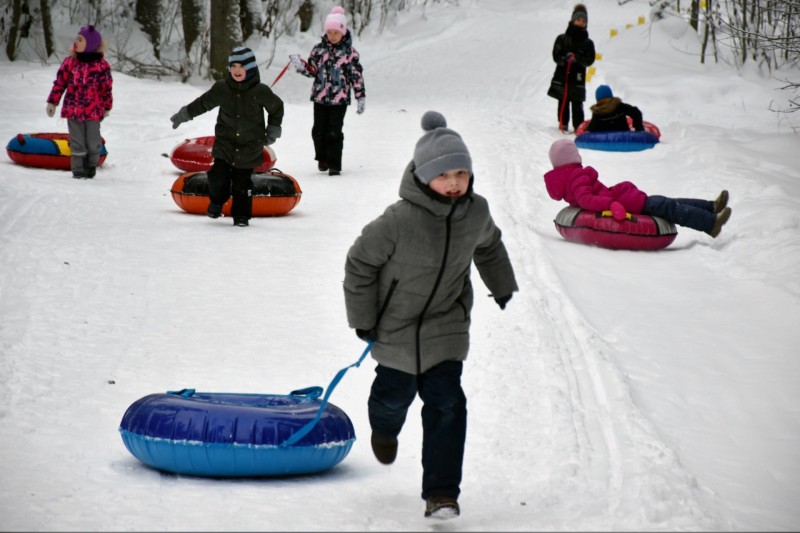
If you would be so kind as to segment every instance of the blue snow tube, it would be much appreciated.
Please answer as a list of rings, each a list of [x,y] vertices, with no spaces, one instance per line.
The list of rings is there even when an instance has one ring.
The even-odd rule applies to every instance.
[[[175,473],[201,476],[230,477],[285,475],[316,473],[332,468],[347,456],[355,440],[354,428],[346,413],[331,403],[319,401],[322,387],[310,387],[284,395],[221,393],[201,393],[189,389],[145,396],[132,404],[124,415],[119,428],[125,446],[138,459],[151,467]]]
[[[575,141],[576,145],[580,148],[608,151],[623,152],[640,151],[653,148],[659,141],[659,137],[648,131],[614,131],[612,132],[587,132],[577,135]]]

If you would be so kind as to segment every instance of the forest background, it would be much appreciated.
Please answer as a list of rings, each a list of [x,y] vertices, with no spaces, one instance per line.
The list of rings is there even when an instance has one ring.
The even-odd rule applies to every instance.
[[[195,77],[219,79],[224,73],[229,52],[235,46],[255,39],[271,42],[272,55],[259,59],[263,67],[269,67],[274,59],[275,44],[284,35],[292,36],[299,32],[318,32],[326,15],[334,5],[342,5],[347,12],[351,32],[360,37],[364,31],[381,32],[393,23],[398,13],[412,9],[421,9],[437,3],[460,4],[459,0],[265,0],[1,0],[0,5],[0,33],[7,60],[39,60],[46,63],[65,54],[55,43],[65,42],[62,27],[72,34],[72,26],[93,24],[103,32],[108,46],[107,53],[116,70],[136,77],[161,79],[166,76],[178,76],[183,82]],[[777,71],[794,71],[800,61],[800,0],[648,0],[651,9],[650,22],[667,17],[681,17],[700,35],[702,45],[698,61],[727,62],[734,69],[752,61],[767,74]],[[797,95],[800,80],[785,78],[785,88]],[[800,106],[800,95],[790,98],[789,108],[775,111],[797,111]],[[635,0],[618,0],[620,6]],[[135,38],[137,33],[143,33],[147,39]]]

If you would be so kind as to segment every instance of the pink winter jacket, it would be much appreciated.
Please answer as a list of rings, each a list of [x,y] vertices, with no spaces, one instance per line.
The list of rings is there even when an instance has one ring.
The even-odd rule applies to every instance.
[[[622,204],[628,213],[637,214],[641,213],[647,198],[646,193],[642,192],[632,183],[627,181],[621,182],[609,188],[599,181],[597,171],[591,166],[584,167],[579,163],[572,163],[555,168],[544,175],[546,187],[550,197],[556,200],[565,200],[572,206],[591,211],[599,211],[608,210],[612,201],[616,201]]]
[[[57,105],[64,93],[64,100],[61,112],[61,117],[80,121],[94,120],[99,121],[103,119],[105,112],[111,110],[113,105],[111,68],[109,64],[99,53],[98,58],[90,61],[82,61],[74,56],[68,56],[62,63],[58,71],[51,91],[46,102]]]

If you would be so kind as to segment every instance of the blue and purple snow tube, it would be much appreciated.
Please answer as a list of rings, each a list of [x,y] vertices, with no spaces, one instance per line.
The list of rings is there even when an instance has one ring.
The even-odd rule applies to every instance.
[[[580,148],[608,151],[624,152],[639,151],[650,149],[660,142],[660,131],[654,124],[644,121],[645,131],[613,131],[595,132],[585,131],[590,121],[585,121],[576,130],[575,144]]]
[[[154,468],[181,474],[220,477],[269,476],[316,473],[332,468],[347,456],[355,440],[354,428],[347,414],[335,405],[319,400],[322,387],[311,387],[284,395],[224,393],[204,393],[189,389],[145,396],[132,404],[124,414],[119,429],[125,446],[137,459]]]

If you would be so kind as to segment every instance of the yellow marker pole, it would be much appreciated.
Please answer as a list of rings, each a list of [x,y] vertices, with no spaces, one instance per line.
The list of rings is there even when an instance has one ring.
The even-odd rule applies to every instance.
[[[637,22],[637,24],[641,25],[645,23],[645,17],[643,16],[639,16]]]
[[[596,53],[595,60],[602,60],[602,53]]]
[[[615,29],[611,29],[610,32],[610,37],[613,37],[617,35],[617,30]]]

